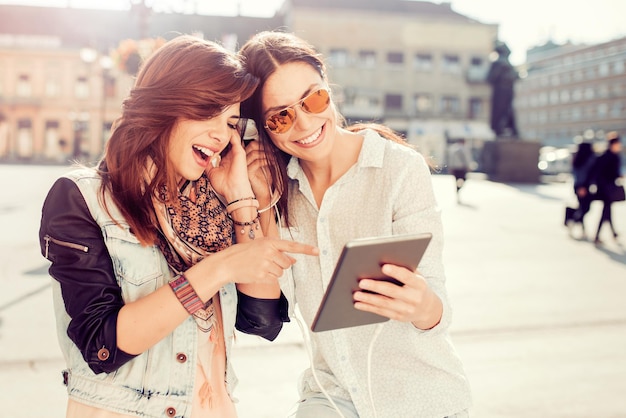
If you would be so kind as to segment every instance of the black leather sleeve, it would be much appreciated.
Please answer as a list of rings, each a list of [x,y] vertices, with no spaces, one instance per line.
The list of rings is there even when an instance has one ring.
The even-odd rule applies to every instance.
[[[51,263],[49,274],[60,283],[66,310],[71,319],[67,331],[68,335],[82,353],[84,359],[95,373],[109,373],[116,370],[135,356],[118,349],[116,341],[116,326],[118,313],[124,303],[113,270],[113,266],[99,226],[92,217],[85,201],[76,184],[70,179],[62,178],[57,180],[50,190],[43,205],[39,236],[42,253]]]
[[[288,302],[282,291],[279,299],[260,299],[249,296],[237,290],[238,295],[238,299],[236,323],[236,329],[244,333],[260,336],[272,342],[278,335],[282,328],[283,322],[290,322],[288,314]]]

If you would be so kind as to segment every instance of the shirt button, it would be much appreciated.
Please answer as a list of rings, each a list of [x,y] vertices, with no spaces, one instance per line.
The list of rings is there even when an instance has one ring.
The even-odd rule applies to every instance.
[[[341,358],[341,361],[345,361],[346,359],[345,355],[344,357],[343,355]]]
[[[97,356],[100,361],[105,361],[110,358],[110,354],[109,350],[103,347],[98,351]]]
[[[323,250],[322,253],[323,255],[327,255],[328,253],[328,251],[327,250]]]
[[[177,353],[176,358],[176,360],[180,363],[185,363],[187,361],[187,357],[186,354],[182,353]]]
[[[174,417],[176,414],[176,409],[173,407],[168,407],[165,412],[168,417]]]

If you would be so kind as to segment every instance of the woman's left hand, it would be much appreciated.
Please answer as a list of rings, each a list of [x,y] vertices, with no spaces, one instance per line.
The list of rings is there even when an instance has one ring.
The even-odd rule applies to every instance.
[[[416,327],[424,330],[432,328],[438,324],[441,319],[443,308],[441,300],[430,288],[424,277],[417,273],[400,266],[385,263],[381,269],[384,274],[401,282],[404,285],[397,285],[386,281],[373,279],[363,279],[358,283],[361,290],[354,293],[355,308],[364,311],[375,313],[395,320],[412,323]]]

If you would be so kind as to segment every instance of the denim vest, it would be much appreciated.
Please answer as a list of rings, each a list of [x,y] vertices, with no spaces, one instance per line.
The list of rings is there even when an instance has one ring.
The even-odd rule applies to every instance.
[[[59,342],[68,368],[68,393],[71,398],[94,407],[105,408],[119,413],[147,417],[190,417],[193,389],[197,367],[197,345],[198,329],[191,315],[169,335],[145,352],[137,356],[112,373],[94,374],[83,359],[81,353],[66,334],[70,319],[66,312],[58,281],[53,280],[53,294]],[[92,169],[80,169],[65,175],[77,184],[95,221],[100,226],[105,243],[112,260],[117,282],[120,287],[124,301],[131,302],[148,295],[167,283],[172,277],[165,258],[156,246],[144,247],[129,230],[128,225],[111,199],[106,200],[111,217],[98,202],[101,180]],[[231,396],[237,380],[229,360],[234,333],[237,301],[236,287],[232,282],[220,289],[224,339],[226,347],[226,377],[227,389]],[[114,218],[121,226],[115,223]]]

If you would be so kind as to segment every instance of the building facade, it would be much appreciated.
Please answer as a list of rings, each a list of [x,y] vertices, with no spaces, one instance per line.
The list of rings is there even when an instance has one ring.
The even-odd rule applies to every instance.
[[[476,144],[494,138],[489,126],[490,87],[485,80],[497,32],[497,25],[483,24],[453,11],[449,3],[436,4],[424,1],[390,0],[286,0],[281,9],[273,18],[228,17],[173,14],[151,14],[139,11],[100,11],[10,6],[0,6],[0,158],[42,161],[65,161],[70,158],[95,160],[101,153],[112,123],[119,114],[121,103],[132,84],[132,74],[109,59],[126,39],[140,40],[172,37],[174,33],[199,33],[207,39],[217,40],[235,48],[257,31],[281,28],[295,32],[319,49],[327,59],[332,88],[341,111],[349,121],[380,121],[405,134],[407,139],[440,164],[445,163],[446,140],[463,137]],[[51,24],[41,26],[42,19]]]
[[[403,134],[425,154],[432,156],[437,163],[445,163],[445,151],[448,139],[464,138],[474,142],[494,139],[489,124],[491,86],[486,81],[498,26],[478,22],[452,11],[450,3],[435,4],[430,2],[373,0],[357,1],[322,1],[292,0],[286,2],[283,10],[293,31],[317,47],[327,59],[330,79],[336,91],[341,112],[350,121],[381,121]]]
[[[85,48],[78,49],[64,47],[58,39],[51,36],[7,35],[3,33],[0,37],[0,158],[20,161],[63,162],[70,160],[83,160],[100,155],[113,121],[119,114],[121,101],[133,82],[130,76],[113,67],[109,57],[99,54],[95,49]]]
[[[559,45],[551,43],[528,50],[527,61],[522,69],[525,75],[516,85],[516,110],[519,128],[523,136],[540,140],[543,144],[556,147],[567,147],[573,144],[576,137],[583,137],[589,140],[604,141],[605,132],[616,131],[626,134],[626,37],[595,45],[575,45],[569,44]]]

